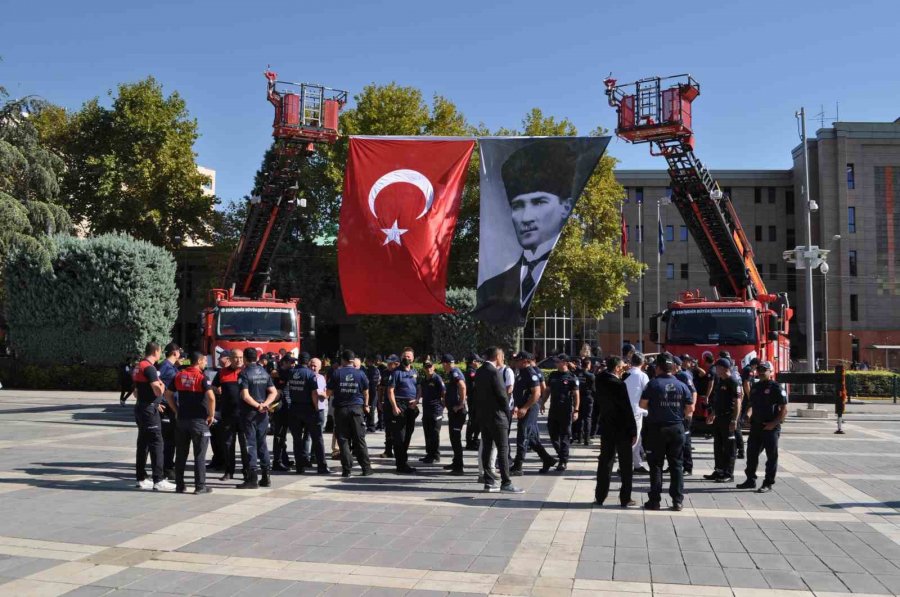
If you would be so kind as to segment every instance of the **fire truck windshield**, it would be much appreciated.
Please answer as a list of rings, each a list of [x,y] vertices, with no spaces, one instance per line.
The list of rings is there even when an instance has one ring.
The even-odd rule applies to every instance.
[[[668,315],[667,343],[681,345],[738,345],[755,344],[757,340],[755,309],[749,308],[684,308],[671,310]]]
[[[222,339],[266,340],[297,341],[297,319],[295,310],[286,308],[256,307],[221,307],[217,310],[216,325],[217,336]]]

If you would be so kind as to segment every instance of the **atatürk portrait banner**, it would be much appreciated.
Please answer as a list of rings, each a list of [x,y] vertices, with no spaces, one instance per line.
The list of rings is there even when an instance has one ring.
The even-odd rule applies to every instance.
[[[479,138],[481,164],[480,177],[480,235],[476,319],[496,325],[524,325],[529,308],[552,251],[587,182],[608,145],[610,137],[508,137],[504,138]]]

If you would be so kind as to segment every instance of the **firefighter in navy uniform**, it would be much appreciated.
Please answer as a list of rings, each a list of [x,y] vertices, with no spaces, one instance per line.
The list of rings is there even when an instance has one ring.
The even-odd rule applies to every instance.
[[[470,451],[478,451],[480,440],[480,427],[478,421],[477,406],[474,400],[470,400],[469,405],[468,420],[466,428],[466,439],[465,450]],[[465,374],[465,378],[467,393],[470,397],[474,395],[474,380],[477,369],[483,361],[479,355],[473,353],[468,356]]]
[[[571,437],[573,422],[577,421],[579,405],[579,390],[577,378],[569,371],[568,358],[564,355],[560,355],[557,359],[557,370],[550,374],[547,381],[547,387],[541,403],[545,405],[549,396],[550,402],[550,407],[547,419],[548,432],[559,460],[556,471],[565,471],[569,460]]]
[[[282,398],[273,405],[273,411],[270,416],[273,435],[272,471],[288,472],[294,464],[289,458],[287,447],[287,435],[289,428],[290,397],[286,395],[284,390],[295,360],[292,357],[285,355],[278,360],[277,365],[269,371],[277,390]]]
[[[369,382],[369,408],[366,418],[366,432],[371,433],[376,432],[376,416],[378,396],[378,391],[381,381],[381,371],[378,366],[380,358],[371,356],[367,356],[365,360],[365,373]]]
[[[244,351],[245,367],[239,375],[239,385],[241,393],[241,400],[239,414],[239,423],[246,442],[248,454],[248,476],[237,488],[246,489],[255,489],[260,486],[269,487],[271,483],[269,478],[270,462],[266,436],[269,422],[268,411],[278,396],[271,376],[258,362],[258,354],[256,349],[247,347]]]
[[[164,396],[176,418],[176,449],[175,468],[176,492],[182,493],[186,492],[185,469],[189,450],[193,445],[195,494],[212,493],[206,482],[206,453],[210,439],[210,426],[214,423],[215,399],[210,382],[205,376],[206,356],[199,352],[194,352],[191,356],[189,367],[179,372],[169,386]],[[179,397],[177,405],[174,398],[177,391]]]
[[[161,401],[165,387],[158,374],[155,364],[159,359],[161,352],[158,344],[152,342],[147,344],[143,358],[132,371],[132,377],[135,386],[136,402],[134,409],[135,419],[138,429],[136,456],[136,486],[141,489],[172,490],[175,486],[164,479],[163,460],[163,442],[160,417]],[[146,463],[149,453],[152,470],[152,481],[147,479]]]
[[[392,416],[392,437],[396,471],[402,474],[415,474],[415,469],[408,464],[408,453],[409,441],[415,428],[415,421],[419,414],[418,403],[417,376],[411,366],[412,361],[404,351],[399,367],[394,370],[387,388],[387,404]]]
[[[419,393],[422,406],[422,424],[425,441],[426,455],[419,460],[425,464],[440,463],[440,432],[442,424],[444,408],[444,398],[446,391],[446,387],[440,375],[436,373],[432,362],[426,361],[423,367],[424,376],[419,386]]]
[[[717,376],[712,395],[712,409],[707,418],[707,423],[713,427],[715,462],[715,469],[712,474],[703,476],[706,479],[721,483],[725,483],[733,481],[734,466],[736,457],[735,436],[743,395],[740,379],[735,377],[732,373],[732,362],[727,357],[721,357],[715,362]]]
[[[523,465],[528,450],[533,449],[541,459],[543,464],[539,472],[546,473],[558,462],[545,449],[540,440],[540,434],[538,425],[539,403],[542,393],[542,377],[538,368],[533,365],[533,354],[522,352],[512,357],[519,363],[513,392],[514,406],[513,414],[516,419],[517,429],[516,452],[510,472],[511,476],[523,476]]]
[[[160,415],[162,434],[164,446],[164,472],[166,479],[174,480],[174,472],[176,437],[176,420],[166,401],[162,401]],[[165,346],[164,351],[165,358],[159,363],[159,377],[165,387],[169,387],[178,373],[178,364],[181,358],[181,349],[176,343],[170,343]],[[175,401],[177,405],[178,396],[176,392]]]
[[[233,479],[236,471],[235,442],[239,444],[241,461],[244,478],[247,474],[247,457],[246,440],[239,428],[239,414],[241,399],[240,395],[239,378],[243,363],[243,353],[238,349],[232,349],[230,357],[230,361],[227,367],[219,369],[212,383],[218,397],[216,404],[221,414],[220,422],[215,426],[220,427],[219,434],[222,439],[222,447],[224,474],[218,479],[222,481]]]
[[[580,398],[578,419],[574,425],[574,431],[573,438],[576,443],[580,441],[585,447],[590,445],[592,417],[594,404],[594,389],[596,381],[596,377],[591,369],[591,360],[588,358],[583,358],[580,363],[580,367],[575,369],[574,373],[579,383],[579,390]]]
[[[341,355],[341,366],[332,370],[327,383],[327,391],[334,408],[334,428],[339,447],[342,467],[342,476],[346,478],[351,476],[352,465],[351,448],[361,469],[362,476],[371,476],[373,473],[370,462],[365,437],[365,410],[367,409],[368,379],[364,373],[352,366],[355,355],[351,350],[344,350]]]
[[[313,455],[315,460],[318,474],[332,474],[325,460],[324,441],[318,415],[319,401],[317,376],[309,367],[310,355],[304,352],[300,354],[299,365],[287,374],[284,392],[287,397],[288,421],[294,447],[296,474],[304,474],[306,467],[310,465]],[[312,456],[307,453],[304,438],[305,434],[310,436]]]
[[[383,414],[383,422],[385,447],[384,452],[379,456],[382,458],[394,458],[393,437],[393,417],[389,400],[388,399],[388,388],[393,381],[393,377],[399,365],[400,361],[399,356],[392,354],[386,358],[386,370],[382,375],[380,385],[378,389],[379,396],[378,400],[380,409]]]
[[[676,357],[672,357],[678,369],[674,376],[687,386],[692,394],[692,400],[696,405],[698,394],[694,382],[690,366],[693,361],[691,356],[686,354],[680,358]],[[683,469],[686,476],[692,475],[693,466],[692,439],[692,417],[685,417],[685,439],[683,451]]]
[[[775,482],[778,457],[778,442],[780,435],[781,426],[787,415],[787,396],[782,386],[773,380],[773,364],[767,360],[757,364],[758,381],[752,385],[748,401],[750,405],[748,412],[750,419],[750,432],[748,437],[746,459],[746,470],[747,480],[736,487],[740,489],[752,489],[756,487],[756,474],[760,451],[765,450],[766,454],[765,475],[763,483],[758,492],[765,493],[770,491]]]

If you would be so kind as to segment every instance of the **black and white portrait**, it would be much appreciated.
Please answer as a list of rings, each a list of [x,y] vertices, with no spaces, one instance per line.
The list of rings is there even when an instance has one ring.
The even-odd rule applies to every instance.
[[[554,247],[585,185],[609,141],[609,137],[561,137],[527,138],[491,138],[479,140],[481,156],[481,187],[479,273],[475,316],[482,321],[499,325],[523,325],[530,305]]]

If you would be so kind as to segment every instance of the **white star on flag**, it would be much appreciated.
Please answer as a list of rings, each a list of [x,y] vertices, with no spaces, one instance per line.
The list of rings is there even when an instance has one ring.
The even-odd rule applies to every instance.
[[[407,229],[402,229],[398,228],[398,222],[396,219],[391,228],[387,229],[380,229],[386,236],[383,245],[386,245],[391,242],[395,242],[397,244],[402,246],[401,240],[401,236],[409,230]]]

